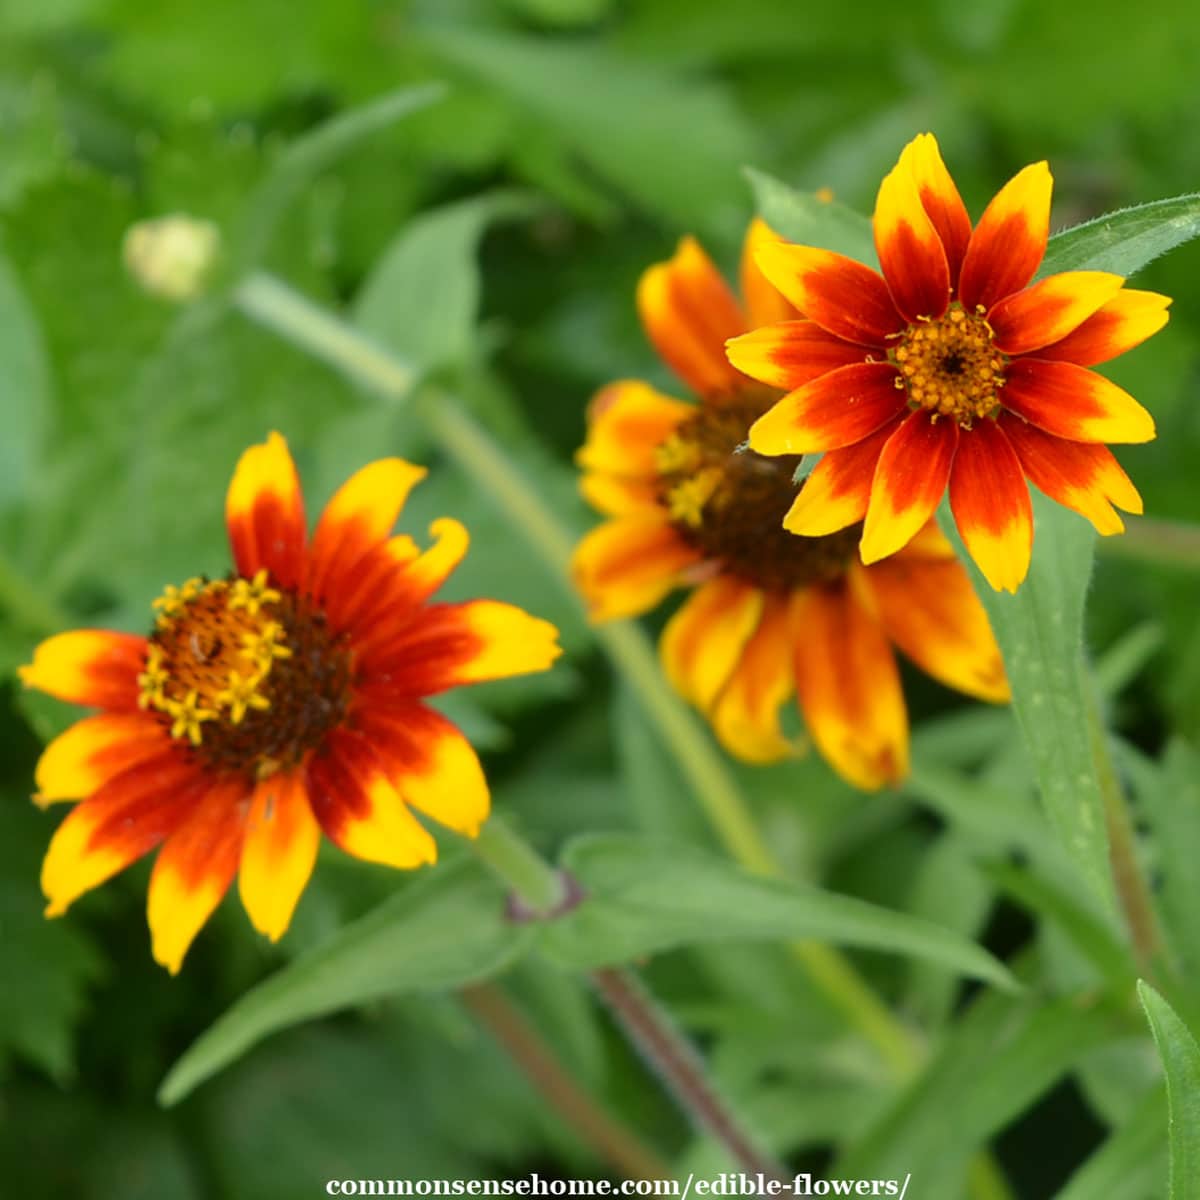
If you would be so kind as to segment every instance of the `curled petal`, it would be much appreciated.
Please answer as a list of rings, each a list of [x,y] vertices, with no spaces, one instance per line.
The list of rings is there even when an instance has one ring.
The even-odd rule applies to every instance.
[[[820,753],[843,778],[862,789],[873,790],[902,779],[908,770],[908,723],[896,661],[879,624],[855,597],[845,580],[837,585],[807,588],[793,596],[791,609],[795,678],[799,702],[809,731]]]
[[[586,470],[628,478],[653,478],[657,476],[656,455],[659,448],[681,423],[698,412],[695,406],[668,397],[641,381],[628,380],[611,384],[597,392],[589,406],[587,439],[576,455],[576,462]]]
[[[52,740],[42,753],[35,771],[35,782],[38,790],[35,800],[41,807],[56,801],[81,799],[96,792],[115,776],[142,761],[163,755],[165,743],[162,725],[154,717],[138,712],[107,712],[86,718],[76,723]]]
[[[896,386],[897,371],[889,362],[849,365],[827,373],[785,396],[750,427],[749,446],[757,452],[766,455],[804,454],[849,446],[867,437],[906,409],[905,393]]]
[[[736,299],[718,270],[695,239],[688,236],[681,241],[674,257],[645,271],[637,289],[637,306],[645,330],[664,361],[700,396],[728,394],[740,387],[740,379],[723,354],[724,340],[746,329],[746,320]]]
[[[250,579],[261,569],[267,569],[273,582],[282,587],[297,587],[302,581],[305,564],[307,532],[303,501],[298,475],[284,438],[274,431],[263,444],[253,446],[244,452],[239,460],[226,496],[226,522],[235,564],[239,574]]]
[[[796,389],[837,368],[867,361],[868,350],[828,333],[811,320],[794,320],[753,330],[729,341],[726,348],[730,360],[740,371],[758,381],[780,389]]]
[[[763,274],[756,260],[756,255],[761,248],[784,240],[761,218],[756,216],[750,223],[744,240],[740,263],[740,285],[747,312],[747,325],[752,328],[790,320],[797,316],[796,310]]]
[[[1078,327],[1059,341],[1039,349],[1038,358],[1068,361],[1086,367],[1109,361],[1140,344],[1167,324],[1170,298],[1154,293],[1129,289],[1123,289]]]
[[[762,613],[763,592],[730,576],[719,576],[694,591],[666,625],[660,643],[660,654],[665,672],[676,690],[691,703],[706,711],[731,674]]]
[[[962,267],[959,285],[959,299],[968,311],[989,310],[998,301],[1027,286],[1041,263],[1048,243],[1051,197],[1053,182],[1047,163],[1039,162],[1023,169],[994,197],[973,232]]]
[[[1009,363],[1001,398],[1004,407],[1048,433],[1078,442],[1140,443],[1152,440],[1156,434],[1153,418],[1132,396],[1104,377],[1072,363],[1022,358]]]
[[[757,252],[756,260],[764,275],[805,316],[833,335],[867,347],[884,348],[890,335],[901,332],[906,323],[894,305],[885,280],[878,273],[848,257],[824,250],[784,243],[765,246]]]
[[[891,555],[907,544],[932,517],[944,493],[959,442],[959,427],[953,420],[934,416],[924,409],[909,415],[883,447],[876,466],[860,549],[863,563],[872,563]]]
[[[987,315],[993,330],[996,347],[1005,354],[1020,355],[1039,349],[1063,338],[1119,293],[1124,282],[1121,276],[1095,271],[1074,271],[1051,276],[999,301]]]
[[[37,646],[32,663],[18,668],[18,674],[23,683],[62,700],[82,705],[113,710],[133,710],[137,708],[139,689],[136,676],[144,669],[148,641],[141,636],[97,630],[78,630],[53,636]]]
[[[906,161],[915,183],[923,207],[939,236],[947,259],[951,284],[956,283],[971,235],[971,223],[960,195],[942,159],[936,139],[931,133],[925,133],[917,136],[902,152],[901,163]]]

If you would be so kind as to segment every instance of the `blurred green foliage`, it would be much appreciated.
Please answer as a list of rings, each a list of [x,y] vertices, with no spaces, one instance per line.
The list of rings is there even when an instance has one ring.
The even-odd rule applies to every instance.
[[[1020,165],[1047,157],[1056,175],[1055,226],[1198,187],[1200,144],[1193,131],[1199,26],[1183,0],[1139,10],[1116,0],[935,0],[822,7],[775,0],[314,0],[301,6],[270,0],[4,0],[0,5],[0,461],[0,666],[8,673],[44,634],[68,622],[140,629],[164,583],[225,568],[222,495],[237,454],[274,427],[290,438],[313,513],[348,472],[385,450],[431,462],[404,520],[411,533],[452,512],[474,535],[452,595],[497,595],[557,621],[571,656],[550,676],[469,692],[452,710],[487,754],[498,803],[548,852],[578,832],[633,831],[712,846],[690,796],[603,663],[576,611],[478,484],[442,458],[424,430],[242,318],[218,294],[178,310],[141,293],[122,268],[121,239],[134,220],[180,211],[216,222],[231,250],[263,264],[453,386],[574,530],[588,527],[570,467],[589,393],[611,378],[638,375],[672,386],[638,329],[631,298],[639,272],[692,231],[729,267],[753,203],[747,165],[869,212],[878,181],[915,131],[933,129],[973,214]],[[796,877],[936,922],[1015,962],[1027,994],[969,990],[927,961],[860,952],[855,962],[932,1046],[928,1069],[899,1090],[776,945],[704,946],[657,956],[649,979],[707,1050],[720,1085],[777,1152],[811,1171],[922,1173],[922,1199],[957,1198],[967,1157],[989,1143],[1020,1198],[1162,1197],[1167,1139],[1154,1047],[1132,998],[1133,964],[1112,916],[1094,908],[1034,801],[1033,778],[1008,713],[969,707],[914,673],[905,678],[916,730],[913,780],[896,794],[855,795],[817,761],[737,773],[771,842]],[[27,802],[38,743],[73,716],[6,687],[0,803],[0,1177],[6,1194],[78,1200],[273,1200],[313,1194],[326,1178],[604,1172],[453,996],[390,999],[276,1036],[172,1110],[157,1109],[154,1091],[179,1054],[248,988],[414,881],[327,853],[283,943],[265,945],[228,901],[173,981],[150,961],[144,924],[145,868],[135,869],[52,924],[38,916],[37,866],[55,820]],[[1157,1035],[1175,1044],[1177,1078],[1194,1076],[1196,1014],[1200,934],[1191,885],[1200,851],[1200,640],[1194,572],[1101,558],[1087,601],[1088,641],[1121,682],[1106,698],[1173,956],[1191,986],[1152,1013]],[[1110,371],[1155,413],[1159,440],[1120,454],[1155,517],[1200,521],[1194,467],[1200,444],[1200,252],[1193,244],[1151,264],[1137,282],[1176,297],[1169,329]],[[689,1170],[727,1169],[717,1150],[687,1130],[572,975],[530,959],[503,980],[575,1075]],[[288,187],[298,145],[327,121],[407,85],[446,83],[443,100],[359,139]]]

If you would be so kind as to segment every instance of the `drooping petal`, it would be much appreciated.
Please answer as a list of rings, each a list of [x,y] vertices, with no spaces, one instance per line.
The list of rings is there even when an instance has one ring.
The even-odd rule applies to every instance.
[[[896,386],[897,371],[889,362],[848,365],[823,375],[784,397],[752,425],[749,432],[749,447],[764,455],[799,454],[830,450],[851,445],[869,436],[906,408],[906,394]]]
[[[589,406],[587,439],[576,455],[576,462],[586,470],[633,478],[652,478],[657,475],[656,454],[659,448],[681,423],[697,413],[696,407],[668,397],[641,381],[627,380],[611,384],[597,392]]]
[[[1016,453],[1026,477],[1048,497],[1079,513],[1091,522],[1101,535],[1122,533],[1124,524],[1112,505],[1134,513],[1143,512],[1142,498],[1111,452],[1103,445],[1072,442],[1046,433],[1010,414],[1002,414],[1000,424]]]
[[[882,271],[896,308],[910,323],[923,318],[940,319],[948,306],[952,282],[946,253],[939,235],[924,207],[907,150],[896,166],[884,179],[878,192],[873,222],[875,243]]]
[[[924,558],[902,553],[863,569],[860,577],[873,597],[873,607],[888,638],[911,660],[942,683],[983,700],[1002,702],[1010,698],[1002,657],[983,608],[966,571],[955,558]]]
[[[993,198],[973,232],[962,267],[958,297],[969,313],[981,306],[987,311],[998,301],[1028,285],[1043,259],[1048,241],[1051,198],[1053,182],[1047,163],[1039,162],[1024,168]]]
[[[1061,340],[1039,350],[1038,358],[1068,361],[1087,368],[1110,360],[1140,344],[1167,324],[1170,298],[1155,293],[1123,288],[1092,316]]]
[[[898,429],[903,418],[897,415],[873,434],[850,446],[826,452],[805,481],[783,521],[784,528],[799,536],[816,537],[831,534],[863,519],[867,512],[874,473],[883,446]]]
[[[35,769],[36,803],[43,807],[56,801],[81,799],[93,794],[115,776],[142,761],[162,755],[167,742],[162,725],[156,718],[139,712],[106,712],[80,720],[51,741],[44,750]]]
[[[637,289],[637,305],[642,324],[661,357],[696,394],[707,397],[731,393],[740,386],[739,376],[726,359],[722,350],[726,339],[745,330],[747,321],[736,299],[714,264],[694,238],[684,237],[672,259],[649,268],[642,276]]]
[[[777,243],[759,249],[756,260],[764,275],[803,314],[831,334],[868,347],[883,348],[889,336],[901,331],[906,323],[893,303],[885,280],[877,272],[843,255],[806,246]]]
[[[796,389],[835,369],[857,363],[865,363],[869,349],[832,335],[811,320],[794,320],[753,330],[729,341],[726,348],[730,361],[747,376],[773,387],[784,389]]]
[[[1120,292],[1124,281],[1121,276],[1099,271],[1074,271],[1053,275],[999,301],[988,314],[988,321],[994,332],[994,343],[1002,353],[1013,355],[1026,354],[1060,340],[1078,327]]]
[[[309,793],[313,811],[323,830],[335,844],[355,857],[407,870],[436,861],[436,845],[430,834],[410,812],[368,739],[350,730],[338,729],[330,733],[321,752],[310,761],[307,772]]]
[[[1033,539],[1032,508],[1028,488],[1015,451],[995,421],[980,418],[971,430],[962,432],[950,479],[949,496],[955,521],[967,549],[993,589],[1014,592],[1028,573]]]
[[[412,488],[427,475],[426,469],[396,457],[372,462],[354,474],[339,488],[322,513],[315,532],[310,559],[310,589],[317,598],[324,598],[326,591],[337,587],[341,579],[351,574],[358,563],[390,534]]]
[[[144,668],[148,643],[144,637],[101,630],[78,630],[55,635],[37,645],[32,663],[18,668],[18,674],[24,684],[71,703],[119,711],[137,710],[139,689],[136,677]]]
[[[285,439],[273,431],[265,443],[251,447],[242,453],[226,496],[226,522],[235,565],[240,575],[250,578],[265,567],[276,585],[291,588],[299,585],[304,575],[307,529],[300,482]]]
[[[405,801],[445,827],[474,838],[490,810],[489,789],[477,754],[459,729],[441,714],[419,703],[397,707],[365,707],[358,718],[362,732],[376,752],[384,770]]]
[[[556,627],[512,605],[490,600],[475,600],[467,603],[429,605],[391,641],[367,658],[360,657],[360,672],[364,688],[368,686],[378,695],[414,699],[463,685],[546,670],[561,653]]]
[[[143,761],[112,778],[93,795],[72,809],[54,833],[42,866],[41,885],[48,902],[47,916],[60,916],[74,900],[151,851],[189,816],[191,809],[211,784],[194,766],[172,750],[151,760]]]
[[[253,927],[272,941],[278,941],[287,930],[298,902],[310,878],[316,861],[320,839],[320,827],[312,811],[302,771],[281,771],[255,784],[247,815],[238,876],[239,895]]]
[[[795,747],[781,732],[778,711],[793,690],[792,643],[786,596],[768,595],[758,627],[744,648],[711,713],[712,726],[723,746],[741,760],[754,763],[775,762],[794,753]]]
[[[885,444],[877,461],[860,549],[862,561],[870,564],[895,553],[914,537],[933,515],[945,490],[959,442],[959,426],[950,418],[937,419],[926,410],[919,410],[909,415]]]
[[[227,779],[211,786],[183,823],[170,835],[155,861],[148,890],[147,912],[152,938],[152,956],[173,975],[177,974],[192,942],[223,897],[236,872],[242,846],[249,786],[240,779]]]
[[[1150,413],[1125,391],[1104,377],[1074,363],[1022,358],[1008,364],[1001,399],[1003,406],[1047,432],[1072,441],[1116,443],[1139,443],[1155,438],[1155,425]]]
[[[695,590],[666,624],[660,642],[660,656],[666,675],[680,695],[705,712],[729,678],[762,613],[763,592],[731,576],[721,575]]]
[[[756,255],[761,248],[784,240],[761,218],[756,216],[750,222],[744,239],[740,263],[740,286],[746,309],[748,327],[753,328],[790,320],[797,316],[796,310],[763,274],[756,260]]]
[[[700,552],[686,543],[661,512],[633,514],[604,523],[587,534],[577,546],[572,561],[572,571],[578,587],[588,602],[590,615],[595,621],[637,615],[654,607],[676,586],[684,569],[700,560]]]
[[[896,661],[879,623],[858,602],[845,580],[835,585],[808,588],[793,596],[791,611],[795,677],[799,702],[809,731],[820,753],[843,778],[857,786],[871,791],[900,780],[908,770],[908,723]]]
[[[952,287],[956,284],[971,234],[971,223],[963,201],[944,163],[935,137],[928,132],[917,136],[902,152],[901,161],[906,160],[915,181],[922,205],[939,236],[947,259]]]

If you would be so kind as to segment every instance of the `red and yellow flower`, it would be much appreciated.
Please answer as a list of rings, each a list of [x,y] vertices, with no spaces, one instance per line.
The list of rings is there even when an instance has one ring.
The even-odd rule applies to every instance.
[[[839,773],[858,786],[873,789],[903,777],[907,768],[907,719],[893,645],[939,680],[985,700],[1003,701],[1008,694],[1001,658],[982,608],[948,543],[931,523],[897,556],[866,569],[856,560],[857,529],[809,538],[786,532],[781,522],[795,498],[797,457],[766,457],[742,449],[749,429],[779,398],[732,368],[723,351],[724,340],[756,325],[796,316],[793,309],[756,269],[754,251],[777,240],[760,220],[748,233],[742,261],[743,308],[696,241],[685,238],[674,258],[645,272],[638,289],[638,308],[647,333],[664,359],[700,399],[699,406],[669,397],[638,380],[616,381],[592,400],[587,441],[579,453],[584,496],[610,519],[582,539],[574,558],[574,573],[596,619],[626,617],[648,611],[677,586],[695,589],[665,627],[660,647],[665,670],[678,691],[707,715],[723,745],[743,760],[770,763],[797,749],[780,728],[780,709],[794,692],[815,745]]]
[[[276,434],[242,454],[227,495],[226,516],[235,569],[225,579],[196,578],[163,593],[149,637],[95,630],[62,633],[43,642],[20,674],[27,686],[97,710],[49,743],[37,767],[38,804],[80,799],[51,840],[41,875],[50,917],[62,914],[76,898],[161,845],[149,883],[148,910],[154,957],[174,974],[194,938],[236,877],[251,924],[274,941],[283,934],[314,867],[321,832],[352,856],[408,869],[436,860],[436,843],[412,810],[466,836],[474,836],[489,811],[489,791],[475,752],[457,728],[423,701],[451,687],[548,668],[559,653],[554,626],[499,601],[429,602],[467,550],[468,532],[453,518],[433,522],[429,549],[390,531],[424,469],[395,458],[374,462],[353,475],[331,499],[309,541],[299,480],[284,439]]]
[[[759,250],[758,266],[805,318],[772,324],[731,340],[729,360],[747,375],[789,393],[750,428],[749,445],[763,456],[826,452],[786,518],[790,531],[821,536],[862,521],[862,562],[875,563],[905,546],[929,521],[947,488],[954,519],[970,553],[993,588],[1015,590],[1027,573],[1034,531],[1027,479],[1052,499],[1084,515],[1104,535],[1123,531],[1114,507],[1140,514],[1141,498],[1104,443],[1140,443],[1155,437],[1153,418],[1131,395],[1090,369],[1142,343],[1167,322],[1167,297],[1126,288],[1122,276],[1098,271],[1069,271],[1032,282],[1047,248],[1052,181],[1046,162],[1027,166],[996,195],[974,228],[930,133],[911,141],[878,190],[873,232],[882,273],[830,251],[776,242]]]

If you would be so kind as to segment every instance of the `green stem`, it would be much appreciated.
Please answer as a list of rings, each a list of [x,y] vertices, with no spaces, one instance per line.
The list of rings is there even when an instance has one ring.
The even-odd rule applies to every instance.
[[[1125,535],[1098,539],[1097,552],[1107,557],[1177,567],[1183,569],[1200,570],[1200,527],[1187,523],[1127,516]]]
[[[543,915],[552,913],[562,905],[567,897],[567,887],[562,875],[499,818],[493,815],[481,828],[471,847],[501,881],[507,884],[534,914]]]
[[[8,613],[12,624],[32,634],[47,636],[69,627],[71,623],[70,615],[53,601],[46,598],[4,558],[0,556],[0,608]]]

